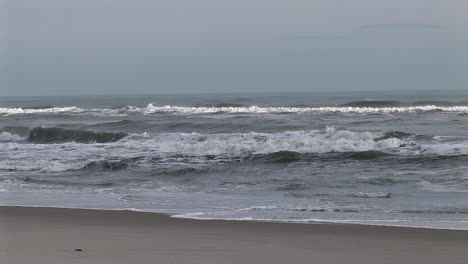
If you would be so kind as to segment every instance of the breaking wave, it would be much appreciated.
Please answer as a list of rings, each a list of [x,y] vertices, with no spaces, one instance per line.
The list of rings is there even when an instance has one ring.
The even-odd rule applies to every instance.
[[[29,171],[41,172],[54,173],[58,173],[62,172],[69,171],[79,170],[85,167],[88,163],[88,161],[67,160],[63,160],[59,161],[50,157],[46,157],[46,158],[38,160],[0,160],[0,170],[9,171],[20,171],[24,172]]]
[[[264,133],[201,134],[195,133],[169,133],[154,135],[140,134],[110,133],[73,130],[67,130],[59,128],[33,128],[29,133],[28,141],[35,143],[55,143],[68,141],[61,144],[19,144],[15,142],[4,143],[6,152],[10,149],[24,156],[12,156],[6,160],[0,161],[0,170],[21,171],[58,172],[86,169],[111,170],[120,170],[127,169],[134,165],[147,167],[157,174],[181,174],[194,172],[188,167],[196,168],[200,165],[224,162],[247,161],[271,163],[286,163],[306,159],[315,159],[320,158],[325,154],[340,153],[346,157],[353,153],[372,151],[385,151],[392,152],[399,149],[402,144],[402,140],[391,138],[376,141],[379,135],[368,132],[360,132],[330,128],[322,130],[283,132],[274,134]],[[176,172],[163,170],[175,165],[182,170]],[[24,153],[42,153],[25,159]],[[84,143],[95,142],[105,142],[105,144],[75,144],[80,141]]]
[[[370,160],[388,157],[401,157],[403,163],[410,157],[421,159],[417,162],[428,162],[442,155],[452,155],[456,158],[462,154],[468,153],[468,143],[448,143],[418,144],[409,140],[392,137],[383,138],[384,133],[339,130],[329,127],[324,130],[293,131],[277,133],[253,133],[206,134],[192,133],[133,134],[97,132],[51,128],[33,128],[26,142],[42,144],[19,144],[15,142],[2,143],[5,151],[18,154],[0,162],[0,170],[23,171],[59,172],[84,169],[113,170],[124,170],[136,166],[147,169],[157,174],[179,174],[192,173],[192,168],[198,169],[203,166],[215,163],[233,162],[288,163],[299,161],[332,160],[352,159],[357,160]],[[164,168],[179,168],[180,171],[165,170]],[[103,144],[76,144],[78,142],[85,143],[96,142]],[[29,153],[41,153],[30,157]],[[424,159],[418,158],[422,156],[429,158]]]
[[[429,112],[433,111],[450,112],[468,113],[468,106],[464,105],[439,106],[433,105],[401,106],[398,102],[390,101],[358,101],[339,106],[307,107],[272,107],[246,106],[239,104],[217,104],[213,106],[174,106],[168,105],[160,106],[149,104],[144,107],[128,106],[117,109],[84,109],[76,107],[55,107],[38,109],[30,108],[0,108],[0,114],[6,115],[29,114],[86,114],[110,116],[119,116],[131,114],[147,114],[166,113],[189,114],[202,114],[223,113],[234,114],[238,113],[247,114],[275,114],[298,113],[344,113],[367,114],[389,114],[406,113]]]
[[[56,113],[77,113],[86,111],[87,110],[83,109],[73,106],[69,107],[55,107],[39,108],[35,107],[29,108],[0,108],[0,114],[12,115],[17,114],[40,114],[47,113],[51,114]]]
[[[403,144],[401,140],[394,138],[390,138],[382,140],[374,140],[378,136],[370,132],[358,132],[346,130],[338,130],[330,127],[322,131],[318,130],[304,131],[297,131],[283,132],[274,134],[266,133],[243,133],[221,134],[177,133],[160,134],[154,137],[150,137],[140,143],[151,147],[161,153],[185,153],[196,156],[204,156],[208,155],[238,157],[272,154],[266,159],[295,159],[298,153],[318,153],[316,154],[335,152],[357,152],[373,150],[385,150],[398,148]],[[135,142],[131,144],[135,147]]]
[[[440,107],[459,106],[464,106],[468,105],[468,102],[462,102],[440,101],[421,101],[407,102],[387,100],[362,100],[358,101],[353,101],[342,105],[342,106],[355,107],[394,107],[417,106],[436,106]]]
[[[69,171],[89,170],[108,171],[116,171],[128,169],[134,164],[137,159],[109,160],[98,160],[94,161],[75,159],[55,160],[53,159],[29,160],[0,161],[0,170],[13,171],[31,171],[53,173],[57,173]]]
[[[394,113],[417,112],[437,111],[452,112],[468,112],[468,106],[462,106],[440,107],[432,105],[422,106],[400,107],[357,107],[347,106],[335,107],[331,106],[325,107],[261,107],[257,106],[243,107],[197,107],[175,106],[165,105],[167,106],[155,106],[149,103],[146,107],[140,108],[137,107],[128,109],[131,111],[140,112],[145,114],[158,113],[172,113],[195,114],[220,113],[243,113],[264,114],[287,113],[325,113],[329,112],[336,113],[358,113],[362,114],[375,113]]]
[[[0,142],[6,142],[17,141],[21,141],[25,139],[25,138],[15,134],[9,132],[3,131],[4,132],[0,132]]]

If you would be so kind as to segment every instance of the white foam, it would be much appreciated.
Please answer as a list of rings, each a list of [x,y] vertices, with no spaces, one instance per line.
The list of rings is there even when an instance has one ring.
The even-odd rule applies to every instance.
[[[265,210],[271,210],[278,209],[278,206],[252,206],[247,208],[243,208],[237,209],[240,211],[248,211]]]
[[[2,143],[2,150],[7,151],[8,159],[0,160],[0,170],[58,172],[81,169],[86,166],[89,162],[122,159],[138,156],[151,158],[156,155],[161,158],[160,163],[182,164],[206,163],[228,161],[234,158],[242,158],[273,153],[281,151],[291,151],[305,153],[354,152],[358,151],[379,150],[393,151],[399,148],[401,140],[393,138],[382,140],[375,140],[381,135],[368,132],[358,132],[329,128],[325,130],[299,131],[276,133],[244,133],[222,134],[176,133],[167,133],[150,136],[146,134],[133,134],[117,142],[96,144],[81,144],[72,142],[60,144],[20,144],[12,142]],[[138,166],[154,166],[154,162],[141,160]],[[214,155],[215,158],[207,159],[206,155]]]
[[[25,138],[15,134],[9,133],[11,132],[5,132],[5,131],[0,133],[0,142],[17,141],[21,141],[25,139]]]
[[[444,143],[438,142],[435,144],[422,144],[421,147],[421,154],[430,154],[447,155],[451,155],[468,154],[468,141],[464,141],[462,142],[456,142]]]
[[[241,133],[219,134],[179,133],[166,133],[153,135],[143,134],[133,134],[117,142],[93,144],[82,144],[70,142],[61,144],[21,144],[13,142],[1,143],[0,154],[3,150],[8,159],[0,160],[0,170],[59,172],[82,169],[91,161],[121,160],[136,157],[147,157],[139,160],[136,165],[152,169],[156,166],[189,165],[194,167],[194,164],[207,165],[213,163],[229,161],[239,158],[247,158],[284,151],[303,153],[313,153],[317,154],[339,152],[358,152],[375,150],[400,155],[431,155],[435,154],[450,155],[468,154],[468,142],[449,145],[436,142],[431,145],[420,146],[411,141],[394,138],[380,139],[383,133],[361,132],[328,128],[324,130],[294,131],[275,133]],[[158,162],[154,164],[153,157],[158,157]]]
[[[87,112],[96,115],[122,116],[128,113],[138,113],[145,114],[164,113],[195,114],[228,113],[234,114],[238,113],[245,114],[266,114],[289,113],[345,113],[368,114],[387,114],[410,113],[435,111],[450,112],[468,113],[468,106],[453,106],[445,107],[432,105],[405,107],[344,107],[340,106],[316,107],[262,107],[258,106],[240,107],[204,107],[174,106],[170,105],[158,106],[153,104],[149,104],[144,107],[127,106],[120,109],[84,109],[73,106],[69,107],[57,107],[38,109],[16,108],[0,108],[0,114],[14,115],[15,114],[33,114],[56,113],[80,113]]]
[[[206,214],[201,212],[196,212],[195,213],[191,213],[175,214],[170,216],[173,218],[189,219],[200,220],[221,220],[226,221],[224,220],[235,221],[260,221],[262,220],[258,220],[251,217],[236,217],[232,218],[216,217],[204,217],[202,216]]]
[[[0,160],[0,170],[23,171],[27,171],[50,172],[55,173],[81,169],[82,168],[87,165],[89,161],[76,161],[64,159],[59,161],[53,159],[47,158],[43,159],[33,159],[11,160]]]
[[[70,113],[82,112],[86,110],[76,107],[72,106],[70,107],[57,107],[38,109],[17,108],[0,108],[0,114],[14,115],[15,114],[32,114],[51,113],[61,113],[72,112]]]
[[[363,198],[391,198],[391,193],[385,192],[358,192],[353,195],[354,197]]]
[[[416,219],[341,219],[317,218],[288,219],[276,218],[245,217],[226,217],[208,216],[207,214],[200,212],[195,213],[190,213],[170,215],[174,218],[181,218],[199,220],[216,220],[241,221],[264,222],[289,223],[316,224],[326,223],[335,224],[354,224],[361,225],[384,226],[406,227],[419,228],[439,229],[462,230],[468,230],[468,221],[464,220],[449,220],[445,221],[441,220],[433,221],[427,221]]]
[[[182,153],[196,156],[215,155],[221,156],[224,155],[238,157],[273,153],[281,151],[289,151],[303,153],[355,152],[374,150],[382,150],[396,148],[400,147],[401,143],[400,139],[392,138],[378,141],[373,139],[378,136],[368,132],[338,131],[332,128],[328,128],[325,132],[321,131],[301,131],[285,132],[273,134],[267,133],[243,133],[221,134],[213,134],[207,135],[195,133],[177,133],[161,134],[146,140],[142,140],[137,143],[133,141],[122,144],[132,144],[128,147],[135,147],[138,143],[142,147],[149,146],[159,153]]]
[[[140,108],[137,107],[129,109],[129,111],[141,112],[147,114],[161,112],[167,112],[191,114],[201,114],[225,112],[226,113],[303,113],[324,112],[347,113],[360,113],[364,114],[391,113],[418,112],[436,111],[451,112],[468,112],[468,106],[461,106],[441,107],[432,105],[407,107],[261,107],[257,106],[243,107],[197,107],[175,106],[168,105],[162,106],[156,106],[152,104],[148,104],[146,107]]]

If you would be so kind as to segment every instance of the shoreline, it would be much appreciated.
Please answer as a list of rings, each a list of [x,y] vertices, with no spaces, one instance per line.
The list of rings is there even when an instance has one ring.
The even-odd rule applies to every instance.
[[[51,206],[37,205],[39,206],[29,205],[0,205],[0,208],[5,207],[32,208],[55,209],[78,210],[103,211],[131,212],[135,212],[149,214],[157,214],[167,216],[176,219],[184,219],[198,221],[227,221],[242,222],[265,223],[287,224],[314,225],[318,224],[321,225],[352,225],[376,227],[406,228],[413,229],[443,230],[462,231],[468,232],[468,229],[456,228],[443,228],[423,226],[413,226],[373,224],[354,223],[322,220],[313,221],[311,220],[302,220],[300,219],[296,221],[267,219],[245,219],[247,218],[239,219],[235,218],[229,219],[215,218],[187,217],[183,215],[198,214],[196,213],[172,213],[157,211],[153,211],[141,209],[131,208],[120,209],[92,208]]]
[[[254,221],[212,220],[200,220],[171,217],[167,214],[121,210],[73,209],[42,207],[0,206],[0,263],[174,263],[291,263],[295,262],[300,263],[372,263],[465,263],[468,258],[468,231],[455,230],[326,223],[298,224]]]

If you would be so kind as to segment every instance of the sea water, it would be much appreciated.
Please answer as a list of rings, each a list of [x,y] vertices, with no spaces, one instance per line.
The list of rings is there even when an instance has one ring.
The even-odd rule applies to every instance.
[[[468,229],[468,91],[396,91],[392,92],[371,92],[243,94],[127,95],[48,97],[0,97],[0,205],[14,205],[137,210],[170,213],[177,217],[204,219],[235,219],[308,223],[327,222],[460,229]]]

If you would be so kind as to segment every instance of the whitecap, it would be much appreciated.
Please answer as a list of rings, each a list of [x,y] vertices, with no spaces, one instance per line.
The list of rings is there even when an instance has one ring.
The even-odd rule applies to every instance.
[[[73,106],[67,107],[55,107],[39,109],[17,108],[0,108],[0,114],[14,115],[15,114],[33,114],[56,113],[89,113],[95,115],[123,116],[129,113],[139,113],[144,114],[165,113],[188,114],[203,114],[222,113],[235,114],[239,113],[244,114],[268,114],[291,113],[341,113],[345,114],[349,113],[360,114],[388,114],[411,113],[436,111],[447,112],[468,113],[468,106],[439,106],[431,105],[404,107],[359,107],[337,106],[309,107],[287,107],[273,106],[269,107],[253,106],[237,107],[233,106],[221,107],[208,107],[178,106],[168,105],[158,106],[151,103],[144,107],[128,106],[118,109],[84,109]]]
[[[55,107],[38,109],[18,108],[0,108],[0,114],[14,115],[15,114],[34,114],[53,113],[61,113],[72,112],[70,113],[82,112],[86,110],[73,106],[70,107]]]
[[[358,192],[353,195],[354,197],[363,198],[391,198],[392,196],[392,194],[388,192]]]
[[[0,133],[0,142],[6,142],[17,141],[21,141],[25,139],[25,138],[15,134],[13,134],[9,132],[4,131]]]

